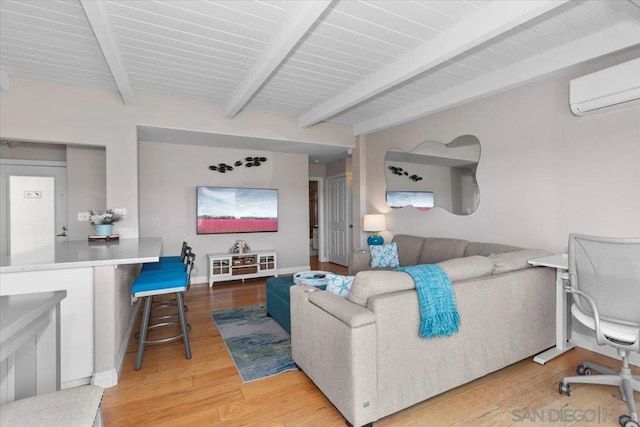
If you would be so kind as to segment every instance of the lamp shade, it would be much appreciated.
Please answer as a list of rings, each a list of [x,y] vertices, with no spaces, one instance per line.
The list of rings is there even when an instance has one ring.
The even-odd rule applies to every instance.
[[[382,214],[367,214],[364,216],[363,227],[363,231],[375,232],[379,232],[385,230],[386,230],[386,225],[385,216]]]

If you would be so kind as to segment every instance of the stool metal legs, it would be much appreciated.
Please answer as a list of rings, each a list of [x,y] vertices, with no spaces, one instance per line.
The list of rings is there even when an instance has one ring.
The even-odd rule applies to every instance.
[[[148,328],[149,319],[151,310],[152,301],[152,297],[145,297],[145,303],[140,333],[136,358],[135,366],[135,370],[139,370],[141,368],[145,344]]]
[[[180,322],[185,350],[185,359],[191,359],[191,354],[189,336],[189,329],[188,325],[186,321],[186,314],[184,308],[183,297],[181,292],[176,293],[176,297],[178,304],[178,314]]]
[[[172,337],[155,340],[148,340],[147,337],[149,329],[174,324],[173,322],[149,326],[151,315],[151,309],[153,304],[152,300],[152,296],[145,297],[144,309],[140,331],[138,337],[138,343],[135,366],[135,370],[139,370],[142,365],[144,350],[146,344],[160,343],[173,341],[178,339],[182,339],[185,349],[185,359],[191,359],[191,353],[189,335],[190,326],[187,323],[182,292],[176,292],[176,299],[177,303],[176,306],[181,330],[181,334]]]

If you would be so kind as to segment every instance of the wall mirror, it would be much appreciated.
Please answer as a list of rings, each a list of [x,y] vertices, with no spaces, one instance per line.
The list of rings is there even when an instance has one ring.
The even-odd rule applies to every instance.
[[[384,165],[386,182],[386,200],[389,207],[396,209],[411,206],[421,211],[427,211],[435,207],[440,207],[454,214],[467,215],[475,211],[479,203],[479,191],[476,175],[481,150],[478,138],[472,135],[463,135],[446,144],[434,141],[425,141],[409,152],[393,148],[386,153]]]

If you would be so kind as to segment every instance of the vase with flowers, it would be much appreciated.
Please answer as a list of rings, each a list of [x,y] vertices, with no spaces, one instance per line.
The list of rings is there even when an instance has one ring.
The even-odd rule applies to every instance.
[[[119,221],[123,218],[111,209],[106,210],[90,210],[89,221],[92,224],[96,226],[96,236],[113,236],[113,223]]]

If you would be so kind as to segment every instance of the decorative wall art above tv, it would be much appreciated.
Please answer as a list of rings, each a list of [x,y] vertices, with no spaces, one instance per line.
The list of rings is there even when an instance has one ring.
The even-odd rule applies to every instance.
[[[264,232],[278,232],[278,189],[239,188],[199,186],[197,190],[197,234],[241,233]]]
[[[254,157],[246,157],[243,164],[243,160],[238,160],[234,162],[233,166],[225,163],[219,163],[216,165],[210,165],[209,170],[218,172],[223,174],[234,170],[234,167],[239,167],[243,165],[247,168],[259,166],[267,161],[267,157],[260,157],[256,156]]]

